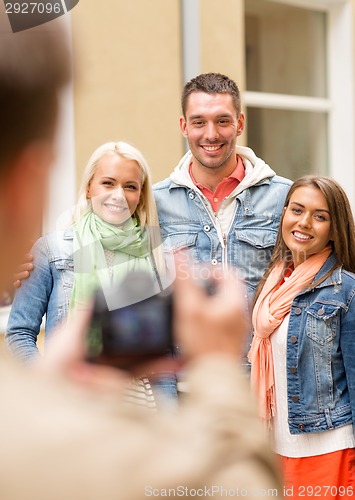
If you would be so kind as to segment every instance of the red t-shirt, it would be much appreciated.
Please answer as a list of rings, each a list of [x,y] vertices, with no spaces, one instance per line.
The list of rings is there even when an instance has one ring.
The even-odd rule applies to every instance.
[[[192,172],[192,164],[190,164],[189,169],[189,173],[191,178],[193,182],[210,202],[214,212],[217,212],[219,207],[221,203],[239,184],[245,176],[245,168],[241,158],[238,155],[237,160],[237,164],[235,169],[229,176],[224,178],[218,185],[214,192],[213,192],[208,188],[197,182],[194,178]]]

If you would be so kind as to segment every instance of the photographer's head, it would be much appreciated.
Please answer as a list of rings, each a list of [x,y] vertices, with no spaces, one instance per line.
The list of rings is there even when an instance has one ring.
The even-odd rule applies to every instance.
[[[54,155],[54,142],[58,109],[59,92],[69,80],[69,61],[64,32],[42,27],[18,33],[4,31],[0,32],[0,107],[1,111],[0,134],[0,227],[2,239],[2,248],[0,273],[2,284],[11,276],[14,267],[21,259],[30,238],[40,225],[47,186],[49,167]]]
[[[64,32],[42,27],[32,29],[17,33],[6,32],[2,31],[0,35],[0,106],[2,118],[0,125],[0,168],[1,176],[6,175],[15,159],[28,146],[35,142],[52,142],[55,133],[58,108],[58,91],[69,81],[69,62]]]
[[[152,191],[152,185],[149,167],[141,152],[125,142],[109,142],[98,147],[91,156],[84,171],[79,196],[76,218],[78,218],[90,209],[105,221],[115,225],[119,225],[126,221],[131,215],[136,215],[142,227],[146,225],[157,226],[157,216]]]

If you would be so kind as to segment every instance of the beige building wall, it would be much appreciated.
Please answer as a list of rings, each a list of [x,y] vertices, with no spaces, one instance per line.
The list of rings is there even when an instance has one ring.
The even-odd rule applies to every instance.
[[[183,141],[179,130],[180,98],[182,80],[181,65],[180,0],[135,0],[130,2],[126,0],[106,0],[102,3],[95,0],[86,0],[79,3],[72,12],[72,27],[75,74],[74,100],[77,177],[79,184],[82,171],[90,155],[97,146],[110,140],[125,140],[140,149],[148,161],[153,172],[153,181],[161,180],[169,174],[183,152]]]

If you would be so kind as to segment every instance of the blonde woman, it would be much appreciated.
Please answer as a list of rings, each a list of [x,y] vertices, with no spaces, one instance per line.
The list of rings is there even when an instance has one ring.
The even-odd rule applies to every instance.
[[[131,270],[146,270],[154,277],[155,285],[152,294],[164,288],[167,280],[157,215],[148,165],[140,152],[125,142],[109,142],[96,149],[90,158],[84,172],[73,223],[66,229],[45,235],[36,242],[31,252],[34,256],[34,269],[29,279],[24,281],[16,294],[11,311],[6,336],[7,342],[11,350],[22,359],[29,361],[38,355],[37,340],[43,318],[46,314],[46,340],[55,325],[65,318],[70,308],[82,306],[98,287],[103,288],[119,284]],[[125,305],[123,296],[114,304],[108,304],[111,308]],[[172,382],[170,393],[176,391]]]

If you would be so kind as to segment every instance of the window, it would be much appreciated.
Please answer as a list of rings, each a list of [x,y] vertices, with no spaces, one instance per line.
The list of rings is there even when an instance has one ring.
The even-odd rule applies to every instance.
[[[265,0],[247,0],[245,4],[246,20],[246,63],[247,85],[248,90],[253,91],[283,94],[318,97],[327,97],[326,62],[326,13],[278,3]]]
[[[246,90],[244,97],[248,120],[248,145],[281,175],[294,179],[306,173],[317,173],[323,175],[330,175],[338,180],[347,191],[351,201],[354,201],[355,172],[353,139],[354,129],[352,38],[352,6],[349,0],[245,0],[245,20]]]
[[[280,175],[294,180],[303,175],[311,173],[322,175],[328,175],[327,136],[327,114],[318,112],[250,107],[248,111],[248,145],[260,156]]]

